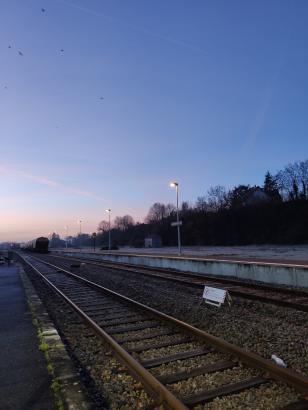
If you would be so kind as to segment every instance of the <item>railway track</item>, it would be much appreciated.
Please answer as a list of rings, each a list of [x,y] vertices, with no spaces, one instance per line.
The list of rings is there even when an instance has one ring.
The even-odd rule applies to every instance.
[[[294,388],[300,395],[297,401],[282,407],[289,410],[307,408],[308,378],[291,370],[278,367],[274,363],[174,318],[85,279],[54,264],[35,257],[20,255],[24,264],[29,268],[76,312],[112,350],[120,362],[124,364],[130,374],[142,383],[143,387],[159,406],[166,409],[186,410],[211,401],[267,385],[283,382]],[[206,380],[212,374],[211,388],[202,382],[202,377]]]
[[[153,268],[145,266],[139,266],[128,264],[104,262],[100,261],[95,261],[84,258],[76,258],[63,256],[53,255],[53,257],[60,258],[79,263],[85,262],[89,265],[93,265],[115,270],[120,270],[157,278],[184,284],[190,286],[202,288],[206,285],[214,287],[219,287],[227,290],[232,295],[248,299],[264,302],[308,312],[308,292],[299,290],[265,285],[261,284],[253,283],[232,279],[228,279],[210,275],[202,275],[186,272],[182,272],[159,268]]]

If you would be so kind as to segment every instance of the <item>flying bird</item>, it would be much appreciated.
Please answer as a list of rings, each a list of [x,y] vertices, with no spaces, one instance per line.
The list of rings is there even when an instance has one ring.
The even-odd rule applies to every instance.
[[[6,86],[4,86],[4,89],[8,89],[8,87]]]
[[[23,56],[23,53],[20,51],[18,51],[18,54],[21,56]]]
[[[100,100],[104,100],[104,96],[103,98],[101,95]]]
[[[41,11],[44,13],[46,10],[47,9],[41,8]]]
[[[64,49],[59,50],[63,53],[64,51]]]
[[[8,47],[10,50],[12,48],[10,44]]]

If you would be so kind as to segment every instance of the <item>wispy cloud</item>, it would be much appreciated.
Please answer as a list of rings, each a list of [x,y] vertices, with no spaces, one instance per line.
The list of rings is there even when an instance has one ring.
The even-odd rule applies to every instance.
[[[253,148],[264,125],[268,113],[271,105],[272,94],[273,94],[272,88],[268,88],[264,93],[259,109],[256,114],[254,121],[251,126],[250,132],[249,132],[247,137],[244,142],[243,146],[243,150],[244,150],[246,154],[251,152]]]
[[[38,183],[52,187],[59,187],[60,185],[60,184],[54,181],[44,177],[38,177],[34,175],[22,171],[14,170],[13,171],[13,172],[18,174],[23,177],[31,180]]]
[[[83,6],[78,5],[65,0],[57,0],[63,3],[70,7],[74,8],[82,12],[98,17],[100,17],[111,22],[127,28],[141,33],[148,36],[154,37],[172,44],[189,49],[194,52],[201,54],[208,55],[206,51],[197,45],[191,43],[184,40],[179,40],[169,36],[165,36],[147,29],[127,22],[119,19],[116,19],[108,15],[96,11]]]
[[[252,122],[250,130],[247,137],[244,142],[243,147],[244,155],[247,155],[251,153],[263,128],[271,108],[272,102],[276,91],[278,78],[286,60],[286,54],[284,49],[277,58],[276,63],[274,67],[273,72],[269,77],[268,82],[268,86],[265,88],[253,122]]]
[[[33,181],[34,182],[41,185],[47,186],[54,189],[58,189],[64,192],[97,200],[106,202],[106,199],[90,191],[72,187],[67,186],[61,183],[44,176],[38,176],[25,171],[3,165],[0,165],[0,174],[6,174],[12,175]]]

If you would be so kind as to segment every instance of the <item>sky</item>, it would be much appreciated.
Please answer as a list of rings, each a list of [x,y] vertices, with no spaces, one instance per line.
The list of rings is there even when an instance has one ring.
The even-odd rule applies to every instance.
[[[193,203],[212,186],[220,184],[230,188],[239,184],[262,184],[267,170],[275,173],[289,163],[308,158],[308,2],[304,0],[192,0],[0,0],[0,173],[1,189],[0,212],[0,241],[28,240],[54,231],[64,236],[66,225],[72,236],[78,232],[81,219],[83,232],[94,232],[100,220],[109,219],[104,209],[111,208],[111,218],[128,214],[141,223],[154,202],[175,203],[175,191],[168,186],[171,180],[178,180],[180,200]]]

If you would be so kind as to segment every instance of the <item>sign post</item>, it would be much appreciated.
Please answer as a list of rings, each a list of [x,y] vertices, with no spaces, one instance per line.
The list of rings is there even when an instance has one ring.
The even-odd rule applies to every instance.
[[[206,286],[204,288],[203,294],[203,298],[205,301],[205,303],[219,307],[225,302],[226,298],[229,304],[229,306],[232,299],[227,290],[223,289]]]
[[[93,241],[94,252],[95,252],[96,246],[96,237],[97,235],[95,231],[92,235]]]
[[[179,222],[171,222],[171,226],[173,227],[180,226],[182,225],[182,221],[177,221]]]

